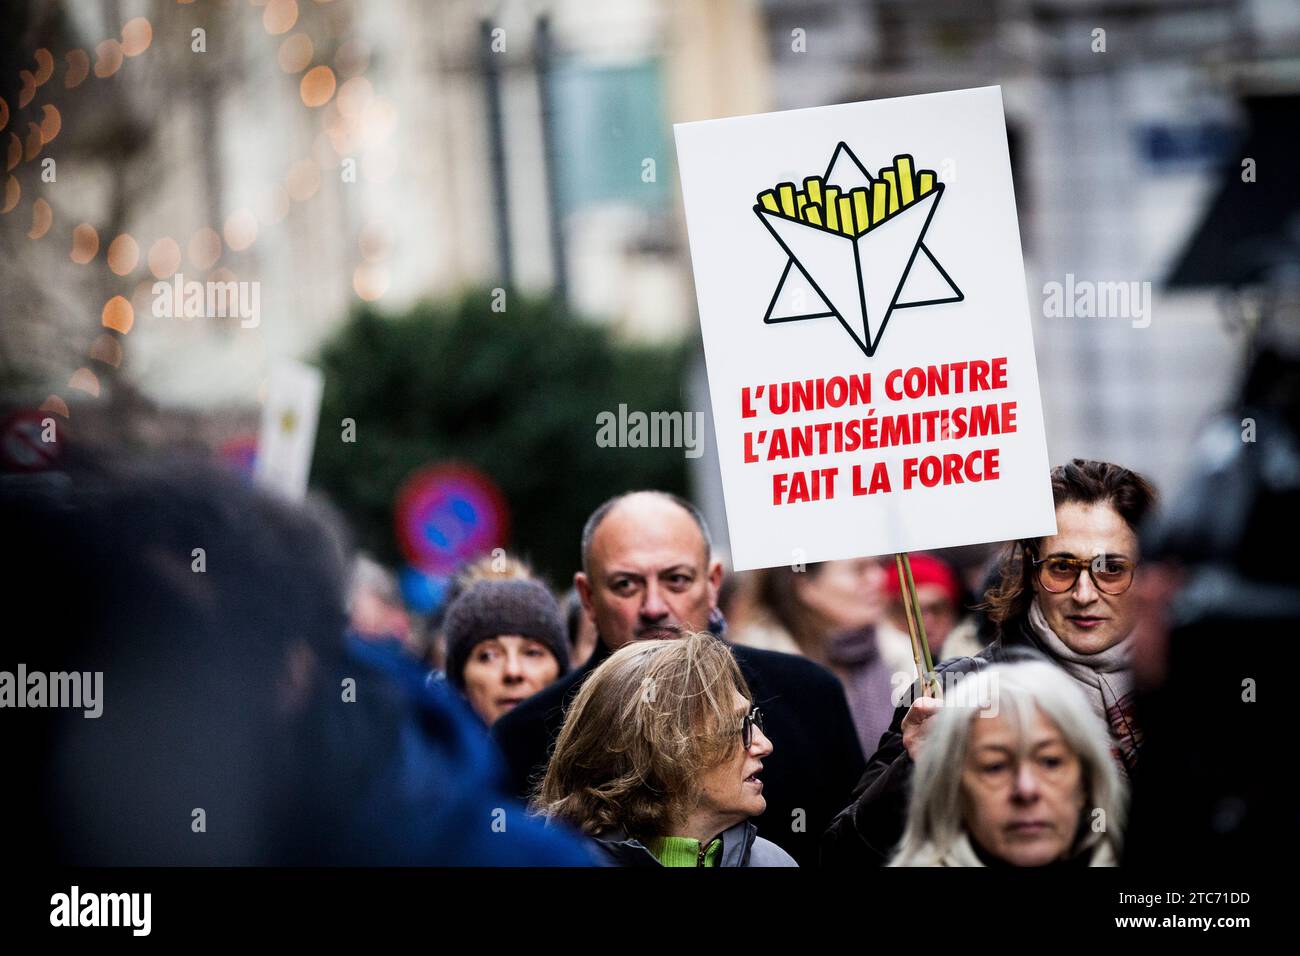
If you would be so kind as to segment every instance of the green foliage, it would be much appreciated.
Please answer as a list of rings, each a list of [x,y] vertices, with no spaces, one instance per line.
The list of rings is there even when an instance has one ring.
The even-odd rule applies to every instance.
[[[422,303],[406,314],[389,316],[363,305],[321,351],[325,388],[311,484],[328,495],[350,519],[361,546],[392,565],[402,560],[393,529],[393,503],[398,486],[415,468],[454,460],[476,466],[497,482],[509,503],[513,529],[507,549],[528,559],[553,585],[566,586],[578,564],[580,529],[590,511],[610,495],[636,488],[657,488],[684,494],[687,481],[682,449],[598,448],[596,415],[624,404],[645,411],[685,409],[686,346],[631,346],[618,342],[606,328],[576,319],[552,301],[510,293],[506,312],[493,312],[491,290],[477,290],[455,302]],[[340,440],[345,417],[356,420],[356,442]]]

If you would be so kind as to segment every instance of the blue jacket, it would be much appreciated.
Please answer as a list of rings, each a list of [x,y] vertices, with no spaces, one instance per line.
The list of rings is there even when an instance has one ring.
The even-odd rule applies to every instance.
[[[342,861],[369,865],[512,866],[591,866],[605,863],[593,845],[568,829],[546,824],[526,813],[524,806],[507,793],[502,761],[480,720],[454,689],[393,647],[390,659],[382,660],[384,646],[348,639],[349,660],[366,668],[357,681],[357,716],[395,738],[351,814],[352,845],[341,850]]]

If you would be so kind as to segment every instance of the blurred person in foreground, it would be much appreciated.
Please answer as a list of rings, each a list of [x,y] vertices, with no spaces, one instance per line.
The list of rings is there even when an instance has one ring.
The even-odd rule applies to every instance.
[[[1228,889],[1245,888],[1264,860],[1292,861],[1300,847],[1300,818],[1293,793],[1273,771],[1288,735],[1267,700],[1283,698],[1290,644],[1300,632],[1300,564],[1283,549],[1300,511],[1300,250],[1281,247],[1290,257],[1276,264],[1235,403],[1207,423],[1196,443],[1191,476],[1167,510],[1143,532],[1151,572],[1141,581],[1142,617],[1134,637],[1140,713],[1147,736],[1141,775],[1134,781],[1131,832],[1124,859],[1125,866],[1177,865],[1216,880],[1229,873],[1238,879]]]
[[[493,725],[497,719],[569,671],[568,642],[558,605],[544,585],[530,579],[477,579],[462,590],[446,612],[442,628],[446,644],[446,677],[450,684],[463,694],[487,727]]]
[[[1006,657],[1009,652],[1025,650],[1042,656],[1074,679],[1110,732],[1114,759],[1126,777],[1135,771],[1142,739],[1136,713],[1130,637],[1135,625],[1138,603],[1132,586],[1140,559],[1137,529],[1153,507],[1156,493],[1141,475],[1115,464],[1077,459],[1053,469],[1050,478],[1056,510],[1057,534],[1013,543],[1004,561],[1000,583],[985,596],[999,636],[978,655],[938,664],[938,679],[975,670]],[[896,713],[857,788],[854,801],[837,816],[823,838],[822,861],[828,865],[881,865],[902,834],[909,781],[926,741],[930,719],[941,708],[938,701],[921,695],[919,681]]]
[[[676,639],[633,642],[617,650],[595,669],[570,705],[552,757],[532,805],[550,819],[558,819],[593,837],[616,864],[630,866],[770,867],[798,865],[783,849],[760,837],[751,819],[766,810],[761,774],[774,746],[764,733],[761,709],[752,705],[748,687],[726,645],[708,633],[693,632]]]
[[[441,684],[430,686],[418,670],[381,672],[346,654],[344,548],[337,535],[304,509],[252,490],[206,466],[181,463],[110,465],[82,460],[22,481],[0,480],[0,523],[19,562],[10,582],[47,615],[45,629],[12,634],[1,653],[0,669],[102,673],[102,715],[87,721],[79,711],[31,708],[4,714],[19,803],[18,857],[91,865],[591,865],[595,854],[574,834],[541,826],[501,791],[499,757],[468,707]],[[495,809],[514,813],[506,833],[491,829]]]
[[[517,793],[528,794],[542,777],[571,700],[598,666],[615,651],[633,641],[676,638],[692,630],[725,631],[725,622],[715,607],[723,568],[713,557],[707,527],[695,506],[665,492],[645,491],[618,496],[597,507],[583,529],[581,548],[582,570],[575,575],[575,585],[601,639],[589,661],[498,720],[492,729],[510,768]],[[794,656],[732,645],[731,651],[752,694],[752,702],[767,715],[776,750],[765,766],[766,813],[757,821],[759,834],[782,847],[802,865],[816,863],[818,837],[838,808],[846,802],[865,764],[842,689],[833,675],[815,663]]]
[[[1116,866],[1122,839],[1125,810],[1125,786],[1109,751],[1109,733],[1077,684],[1059,668],[1043,661],[995,665],[962,678],[931,722],[932,728],[914,773],[906,829],[889,866],[988,867]]]

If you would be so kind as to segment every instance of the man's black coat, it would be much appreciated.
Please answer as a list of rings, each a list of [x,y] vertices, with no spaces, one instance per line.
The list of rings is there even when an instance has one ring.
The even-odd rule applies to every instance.
[[[836,813],[849,802],[854,786],[866,767],[841,684],[828,670],[802,657],[730,644],[734,656],[750,688],[754,704],[763,710],[765,732],[773,744],[773,753],[764,759],[763,779],[767,810],[755,820],[759,835],[782,847],[802,866],[817,866],[820,837]],[[590,661],[499,718],[491,730],[505,757],[515,790],[522,799],[541,776],[568,706],[582,683],[610,653],[600,640]]]

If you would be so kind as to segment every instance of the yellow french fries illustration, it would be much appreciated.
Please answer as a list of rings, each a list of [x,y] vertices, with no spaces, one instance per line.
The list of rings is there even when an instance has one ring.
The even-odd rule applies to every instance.
[[[778,185],[779,203],[782,214],[788,217],[793,217],[795,213],[796,209],[794,202],[794,187],[792,183],[783,183]]]
[[[814,177],[805,178],[805,190],[807,194],[809,202],[818,205],[822,203],[821,185],[822,185],[820,177]]]
[[[900,205],[905,206],[914,201],[915,195],[911,156],[901,155],[895,158],[895,171],[900,193]]]
[[[788,258],[762,321],[768,324],[834,316],[868,359],[874,355],[894,309],[963,301],[964,296],[924,241],[935,211],[949,184],[941,183],[934,169],[920,169],[910,153],[896,153],[885,167],[871,172],[844,140],[837,144],[822,175],[795,178],[759,193],[752,211]]]
[[[872,224],[882,222],[888,214],[888,203],[890,191],[888,182],[881,180],[873,181],[873,201]]]
[[[896,169],[883,169],[880,174],[889,186],[889,200],[888,213],[892,214],[898,211],[901,207],[899,200],[899,189]]]
[[[855,235],[865,231],[870,227],[871,221],[867,189],[858,188],[851,191],[851,198],[853,206],[856,228]]]
[[[839,189],[833,186],[827,186],[824,190],[825,224],[828,229],[838,232],[842,231],[840,225],[838,201],[839,195]]]
[[[855,188],[843,195],[837,186],[826,184],[820,176],[805,177],[802,189],[796,190],[794,183],[782,183],[757,195],[758,205],[768,212],[855,238],[889,220],[938,187],[940,183],[934,169],[916,170],[912,155],[902,154],[895,157],[893,165],[881,168],[875,177],[868,176],[870,188]]]

